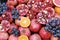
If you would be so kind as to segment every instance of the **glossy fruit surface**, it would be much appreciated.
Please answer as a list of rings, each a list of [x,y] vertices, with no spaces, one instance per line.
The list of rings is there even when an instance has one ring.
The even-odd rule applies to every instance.
[[[22,27],[29,27],[30,23],[30,19],[27,17],[21,17],[20,24]]]
[[[50,38],[51,37],[51,33],[47,31],[43,28],[39,31],[40,36],[44,39]]]
[[[32,40],[42,40],[40,36],[37,34],[32,34],[29,39]]]
[[[30,28],[27,28],[19,27],[20,33],[20,35],[25,35],[29,37],[30,37],[31,33],[29,29]]]
[[[60,0],[56,1],[58,0],[53,0],[54,5],[58,6],[59,8],[60,6],[60,2],[59,4]]]
[[[0,32],[0,40],[7,40],[9,36],[8,33],[4,32]]]
[[[18,40],[18,37],[14,36],[15,35],[10,35],[8,40]]]
[[[29,40],[27,36],[26,35],[22,35],[18,37],[18,40]]]
[[[58,40],[58,37],[51,36],[51,40]]]
[[[32,32],[38,32],[40,30],[41,26],[41,24],[40,24],[35,20],[37,19],[32,19],[30,27],[29,27]]]

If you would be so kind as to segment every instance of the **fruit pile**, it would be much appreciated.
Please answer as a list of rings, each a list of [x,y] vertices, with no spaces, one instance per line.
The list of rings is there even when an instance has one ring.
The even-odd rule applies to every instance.
[[[60,2],[59,4],[60,0],[0,0],[0,40],[60,40]]]

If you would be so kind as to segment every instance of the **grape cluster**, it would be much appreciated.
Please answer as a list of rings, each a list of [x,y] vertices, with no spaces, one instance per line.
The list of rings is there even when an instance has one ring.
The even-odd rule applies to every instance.
[[[59,37],[60,37],[60,20],[57,18],[52,18],[48,20],[50,21],[45,25],[45,30],[47,30],[53,34],[54,36]]]
[[[20,32],[20,31],[15,28],[12,28],[11,34],[14,34],[15,36],[19,36]]]
[[[19,14],[17,9],[15,8],[14,8],[11,13],[12,13],[12,18],[15,19],[19,17]]]
[[[0,14],[1,14],[7,10],[8,8],[6,4],[4,3],[0,3]]]

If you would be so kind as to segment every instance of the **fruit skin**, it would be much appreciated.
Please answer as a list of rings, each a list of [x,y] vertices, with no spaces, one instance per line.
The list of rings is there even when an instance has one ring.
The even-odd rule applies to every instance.
[[[42,40],[40,36],[37,34],[32,34],[29,38],[29,40]]]
[[[9,36],[8,33],[4,32],[0,32],[0,40],[7,40]]]
[[[29,40],[27,36],[26,35],[22,35],[18,37],[18,40]]]
[[[15,35],[10,35],[8,40],[18,40],[18,37],[14,36]]]
[[[7,3],[9,5],[15,6],[17,4],[17,0],[8,0]]]
[[[19,16],[18,19],[15,19],[15,24],[19,26],[20,26],[20,22],[21,18]]]
[[[60,2],[59,4],[60,0],[56,1],[58,0],[52,0],[54,5],[58,7],[60,7]]]
[[[24,3],[26,3],[30,0],[17,0],[19,4]]]
[[[55,37],[52,35],[50,40],[58,40],[58,37]]]
[[[20,24],[21,27],[26,27],[24,28],[29,27],[30,23],[30,19],[27,17],[21,17]]]
[[[39,35],[44,39],[47,39],[51,37],[51,33],[47,31],[43,28],[39,31]]]
[[[40,29],[41,28],[41,24],[40,24],[35,20],[37,19],[32,19],[31,24],[29,28],[32,32],[38,32]]]
[[[55,12],[59,14],[60,14],[60,7],[55,7]]]
[[[19,27],[20,33],[20,35],[25,35],[29,37],[31,34],[30,30],[28,29],[30,28],[27,28]]]
[[[60,17],[59,13],[55,13],[55,16],[53,16],[57,18],[60,19]]]

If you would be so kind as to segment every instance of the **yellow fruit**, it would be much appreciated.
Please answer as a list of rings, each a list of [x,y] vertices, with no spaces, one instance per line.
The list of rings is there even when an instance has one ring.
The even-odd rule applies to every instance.
[[[30,23],[30,19],[27,17],[21,17],[20,24],[22,27],[29,27]]]
[[[55,12],[59,14],[60,14],[60,7],[55,7]]]
[[[22,35],[18,37],[18,40],[29,40],[27,36],[23,35]]]

